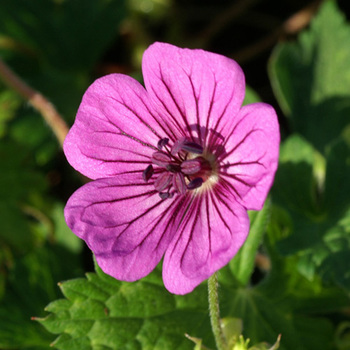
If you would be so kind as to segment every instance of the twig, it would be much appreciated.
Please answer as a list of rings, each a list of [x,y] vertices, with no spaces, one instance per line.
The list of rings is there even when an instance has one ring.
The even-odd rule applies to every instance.
[[[283,24],[281,29],[282,33],[289,35],[294,35],[300,31],[308,25],[312,19],[315,13],[318,9],[320,5],[321,1],[317,0],[293,15],[286,20]]]
[[[266,36],[251,45],[244,48],[231,56],[236,60],[241,63],[245,62],[251,59],[255,56],[259,54],[273,46],[277,41],[281,37],[288,35],[295,35],[309,24],[314,14],[317,10],[322,0],[317,0],[312,3],[287,19],[281,26],[274,30]]]
[[[255,265],[261,270],[266,271],[264,272],[271,270],[271,262],[269,258],[265,255],[260,253],[257,253],[255,259]]]
[[[216,17],[211,22],[199,35],[199,42],[201,47],[206,47],[217,33],[218,33],[229,23],[235,18],[242,15],[245,11],[256,3],[261,0],[241,0],[234,3],[228,8],[227,8]]]
[[[42,116],[54,133],[57,139],[61,146],[62,146],[69,129],[67,125],[63,119],[52,104],[41,94],[33,89],[29,86],[18,76],[0,59],[0,76],[6,84],[17,92],[31,104]]]

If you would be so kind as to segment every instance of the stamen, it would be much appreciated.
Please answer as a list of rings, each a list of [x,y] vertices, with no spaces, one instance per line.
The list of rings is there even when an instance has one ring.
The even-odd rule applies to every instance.
[[[157,145],[158,151],[153,153],[151,159],[152,163],[143,171],[142,178],[147,182],[153,175],[156,171],[157,176],[154,182],[154,187],[162,199],[172,198],[175,194],[184,195],[187,190],[194,190],[202,186],[205,181],[213,178],[212,176],[215,171],[213,167],[215,160],[210,158],[211,154],[204,153],[204,148],[199,144],[185,137],[176,140],[170,148],[169,145],[169,138],[161,138]],[[155,171],[153,168],[156,164],[159,168]]]
[[[165,172],[161,174],[160,174],[156,180],[155,181],[154,186],[156,190],[156,191],[161,192],[167,188],[170,184],[172,180],[172,174],[167,173],[169,172]]]
[[[173,186],[175,190],[176,191],[180,193],[180,194],[184,194],[186,191],[186,185],[184,177],[182,173],[177,173],[173,175]]]
[[[194,153],[197,154],[202,154],[204,150],[202,146],[196,143],[188,141],[185,141],[182,146],[182,149],[188,152]]]
[[[183,144],[186,140],[187,139],[183,137],[175,141],[173,146],[171,150],[171,153],[174,157],[182,148]]]
[[[173,173],[177,173],[181,171],[181,167],[179,165],[175,164],[167,164],[166,167],[167,170]]]
[[[160,152],[157,151],[152,154],[152,161],[153,163],[162,167],[166,167],[169,163],[171,160],[169,156],[166,153]]]
[[[201,169],[202,162],[198,159],[192,159],[182,162],[181,167],[181,171],[185,174],[189,175],[198,173]]]
[[[154,173],[154,169],[151,163],[143,172],[142,175],[144,181],[146,182],[151,178]]]
[[[194,142],[190,141],[184,137],[179,139],[174,143],[174,144],[171,151],[171,154],[175,156],[178,153],[182,150],[186,151],[187,152],[198,154],[202,154],[204,150],[202,146]]]
[[[169,140],[169,138],[163,138],[159,140],[157,146],[158,149],[160,150],[168,144]]]
[[[171,198],[173,197],[173,193],[167,192],[160,192],[159,195],[161,199],[166,199]]]
[[[187,188],[187,189],[192,190],[193,190],[200,187],[203,183],[203,179],[200,177],[198,177],[192,180],[192,181],[188,183]]]

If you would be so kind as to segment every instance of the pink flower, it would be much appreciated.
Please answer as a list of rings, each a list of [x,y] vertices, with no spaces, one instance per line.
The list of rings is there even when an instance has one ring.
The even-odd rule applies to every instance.
[[[261,210],[273,180],[278,161],[279,127],[274,109],[267,104],[257,103],[241,107],[246,89],[243,72],[236,62],[220,55],[199,50],[182,49],[165,43],[155,43],[145,51],[142,66],[146,88],[130,77],[119,74],[112,74],[96,80],[85,93],[74,123],[65,141],[64,150],[69,163],[77,170],[93,180],[76,191],[69,200],[65,209],[65,216],[68,225],[76,235],[85,240],[104,272],[120,280],[135,281],[149,274],[163,257],[163,280],[167,289],[174,294],[188,294],[199,284],[229,262],[244,242],[249,230],[248,210]]]

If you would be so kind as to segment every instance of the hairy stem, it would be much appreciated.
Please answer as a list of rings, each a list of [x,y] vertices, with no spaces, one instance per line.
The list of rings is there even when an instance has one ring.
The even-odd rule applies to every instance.
[[[0,76],[7,85],[13,89],[29,102],[42,116],[54,133],[57,139],[61,146],[63,145],[63,142],[68,132],[68,127],[63,119],[52,104],[42,95],[38,92],[33,89],[29,86],[18,76],[0,59]]]
[[[227,350],[227,343],[224,335],[222,329],[220,319],[219,301],[218,296],[218,282],[217,273],[214,273],[208,280],[208,290],[209,310],[212,329],[215,338],[216,344],[218,350]]]

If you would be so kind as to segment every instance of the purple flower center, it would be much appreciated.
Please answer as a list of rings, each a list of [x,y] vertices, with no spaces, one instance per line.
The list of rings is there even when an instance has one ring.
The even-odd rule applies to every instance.
[[[180,139],[175,141],[171,147],[168,146],[169,142],[169,138],[162,138],[157,145],[158,151],[154,152],[151,157],[152,163],[142,172],[143,179],[147,182],[153,175],[157,175],[154,182],[155,189],[159,194],[162,199],[172,198],[176,194],[184,194],[189,190],[191,191],[200,188],[212,174],[215,167],[213,160],[209,161],[208,158],[213,159],[212,154],[209,158],[205,156],[205,152],[202,146],[185,138]],[[157,166],[156,170],[153,166]]]

